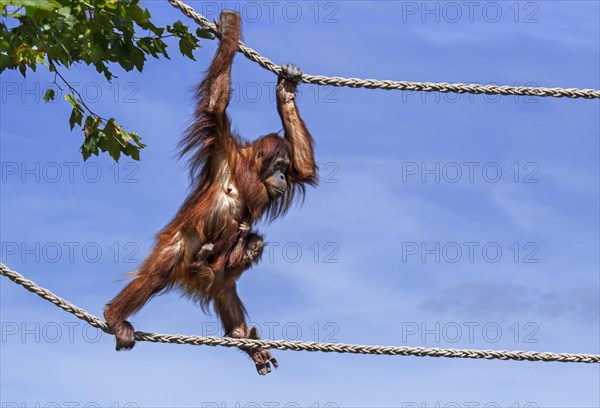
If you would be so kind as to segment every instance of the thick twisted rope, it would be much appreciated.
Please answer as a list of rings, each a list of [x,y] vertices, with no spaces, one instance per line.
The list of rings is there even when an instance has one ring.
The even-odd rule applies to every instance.
[[[325,343],[275,340],[260,340],[191,336],[176,334],[162,334],[141,332],[137,331],[134,338],[139,341],[215,346],[271,349],[301,351],[385,355],[417,356],[422,357],[436,357],[530,361],[585,363],[600,363],[600,355],[588,354],[576,354],[541,352],[507,351],[410,347]],[[52,303],[102,331],[111,334],[106,322],[51,292],[0,263],[0,273],[29,291]]]
[[[349,78],[302,74],[299,82],[342,87],[393,90],[456,93],[461,94],[465,93],[476,94],[499,95],[536,96],[542,97],[600,99],[600,90],[589,89],[567,88],[523,87],[475,84],[416,82]],[[196,12],[192,7],[179,0],[168,0],[171,5],[206,29],[219,36],[216,26],[201,14]],[[240,42],[238,48],[248,59],[257,63],[265,69],[279,76],[283,75],[280,67],[251,48]]]

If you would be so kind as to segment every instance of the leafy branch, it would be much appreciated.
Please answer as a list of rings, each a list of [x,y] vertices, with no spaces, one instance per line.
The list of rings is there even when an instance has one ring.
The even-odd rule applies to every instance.
[[[70,91],[64,97],[72,109],[69,123],[71,130],[77,125],[83,130],[84,138],[81,149],[84,160],[101,152],[108,152],[116,162],[122,154],[139,161],[140,150],[145,147],[137,133],[127,131],[112,117],[106,119],[95,113],[86,105],[81,95],[59,71],[59,67],[69,68],[80,63],[92,66],[110,82],[115,76],[112,70],[116,63],[126,71],[136,70],[142,72],[148,56],[169,59],[165,39],[173,37],[178,38],[179,52],[186,57],[194,60],[193,51],[199,48],[200,38],[213,39],[209,31],[198,28],[193,32],[179,20],[170,25],[159,27],[152,22],[150,11],[139,7],[139,0],[0,0],[0,12],[3,17],[0,21],[0,73],[7,69],[18,70],[25,78],[28,70],[34,71],[42,65],[55,74],[54,84],[60,89],[57,79]],[[44,96],[45,103],[55,99],[55,89],[48,89]]]

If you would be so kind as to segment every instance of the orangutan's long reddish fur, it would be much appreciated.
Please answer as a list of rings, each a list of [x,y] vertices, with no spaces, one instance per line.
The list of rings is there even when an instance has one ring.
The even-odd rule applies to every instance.
[[[239,228],[243,222],[250,228],[265,215],[271,219],[285,214],[297,193],[303,196],[306,184],[313,185],[318,181],[313,151],[313,140],[298,112],[294,97],[296,82],[280,78],[276,87],[277,108],[283,124],[284,138],[272,133],[250,143],[242,140],[230,130],[230,122],[226,112],[230,94],[230,76],[231,66],[241,34],[240,16],[233,12],[222,12],[219,24],[221,41],[217,52],[197,92],[198,102],[193,123],[180,143],[181,155],[188,157],[193,190],[171,222],[157,236],[156,245],[135,274],[134,279],[106,306],[104,315],[117,340],[117,349],[130,349],[134,346],[133,328],[126,319],[141,308],[152,296],[177,286],[193,298],[205,303],[214,302],[215,309],[222,320],[226,335],[245,338],[258,338],[255,329],[248,330],[245,321],[245,311],[236,291],[236,279],[251,265],[243,257],[246,234]],[[276,157],[285,157],[290,163],[286,173],[287,189],[279,199],[270,199],[264,182],[267,165]],[[212,272],[199,276],[194,265],[196,255],[202,246],[208,243],[213,244]],[[268,351],[249,351],[261,375],[270,370],[269,361],[277,364]]]

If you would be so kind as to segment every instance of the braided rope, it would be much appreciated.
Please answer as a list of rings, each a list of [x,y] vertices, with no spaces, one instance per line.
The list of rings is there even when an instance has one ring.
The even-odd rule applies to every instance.
[[[261,340],[189,336],[177,334],[165,334],[138,332],[134,333],[137,341],[214,346],[273,349],[298,351],[348,353],[361,354],[459,358],[511,360],[522,361],[567,362],[576,363],[600,363],[600,355],[541,352],[478,350],[470,349],[452,349],[390,346],[344,344],[275,340]],[[58,296],[0,263],[0,273],[24,288],[105,332],[111,334],[106,323],[96,316]]]
[[[455,93],[461,94],[465,93],[495,95],[509,95],[568,98],[600,99],[600,90],[571,88],[555,88],[489,85],[475,84],[418,82],[349,78],[302,74],[299,82],[340,87],[412,91]],[[216,26],[201,14],[196,12],[192,7],[179,0],[168,0],[171,5],[206,29],[219,36]],[[248,59],[257,63],[265,69],[279,76],[283,75],[280,67],[267,58],[262,56],[256,51],[240,42],[238,48]]]

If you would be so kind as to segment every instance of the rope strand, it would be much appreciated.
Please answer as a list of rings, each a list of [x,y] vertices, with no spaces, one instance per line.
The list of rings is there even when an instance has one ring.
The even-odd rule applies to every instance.
[[[365,345],[275,340],[262,340],[223,338],[172,334],[147,333],[136,331],[135,340],[153,342],[213,346],[255,348],[299,351],[344,353],[378,355],[389,355],[431,357],[464,358],[474,359],[558,362],[583,363],[600,363],[600,355],[521,351],[458,349]],[[60,297],[0,263],[0,273],[26,289],[106,333],[111,334],[107,324],[98,317]]]
[[[565,88],[527,87],[472,84],[450,83],[415,82],[337,77],[330,77],[318,75],[303,74],[298,82],[341,87],[410,91],[452,93],[464,94],[509,95],[567,98],[600,99],[600,90],[590,89]],[[171,5],[206,29],[219,36],[217,28],[204,16],[196,11],[190,6],[179,0],[168,0]],[[258,64],[265,69],[279,76],[282,74],[281,67],[251,48],[240,42],[238,48],[248,59]]]

